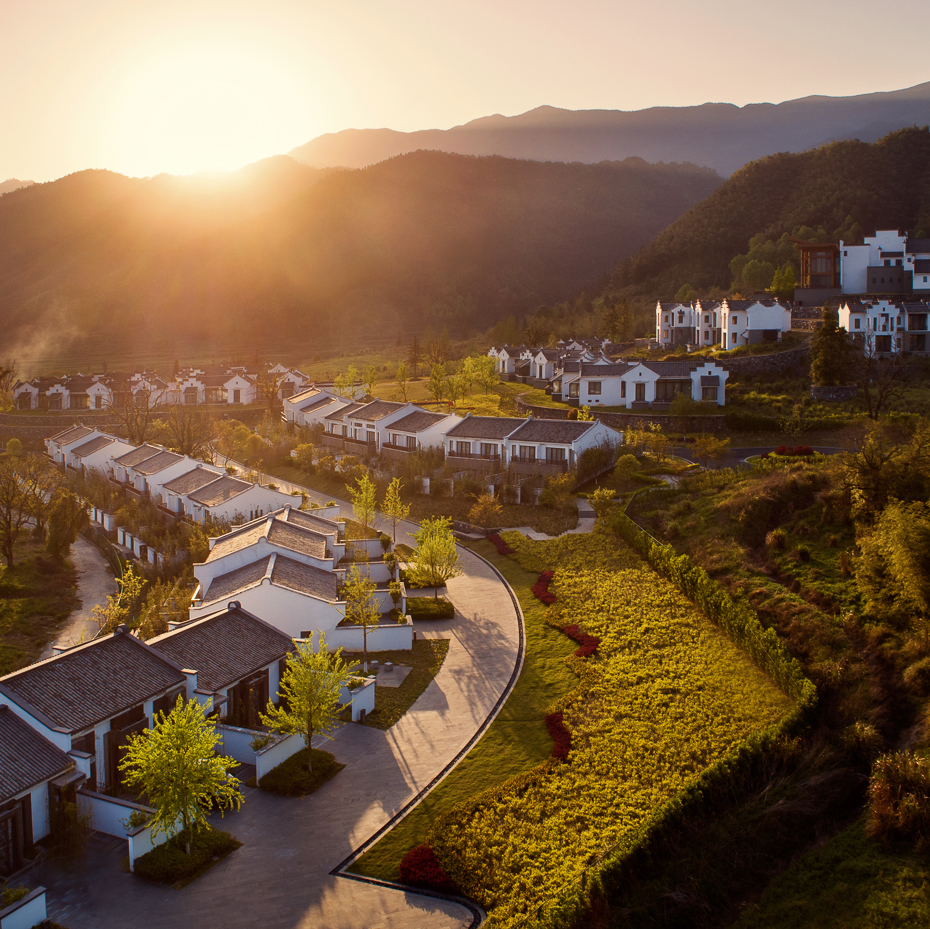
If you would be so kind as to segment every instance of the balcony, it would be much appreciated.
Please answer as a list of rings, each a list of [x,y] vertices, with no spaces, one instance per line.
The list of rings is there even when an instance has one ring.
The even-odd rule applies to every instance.
[[[417,450],[415,446],[398,445],[391,443],[383,443],[381,447],[381,455],[385,458],[392,461],[403,461],[407,459],[409,455]]]
[[[495,473],[500,470],[502,462],[500,455],[484,455],[475,453],[457,452],[446,451],[446,462],[451,465],[454,470],[468,470],[480,473]]]
[[[322,446],[325,448],[334,450],[339,452],[343,452],[345,447],[345,440],[343,436],[329,433],[323,433],[322,440]]]
[[[350,452],[354,454],[369,457],[374,456],[377,452],[377,446],[376,442],[370,442],[363,440],[354,439],[347,436],[344,440],[346,453]]]
[[[511,458],[510,470],[512,474],[551,476],[567,473],[568,468],[568,461],[531,458],[518,458]]]

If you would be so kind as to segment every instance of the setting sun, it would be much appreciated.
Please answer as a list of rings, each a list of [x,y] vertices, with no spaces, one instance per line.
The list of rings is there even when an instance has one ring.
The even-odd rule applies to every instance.
[[[293,80],[274,62],[247,49],[200,49],[183,49],[140,64],[121,89],[112,130],[122,169],[138,175],[230,170],[287,149],[302,140],[293,127],[302,123],[307,104]]]

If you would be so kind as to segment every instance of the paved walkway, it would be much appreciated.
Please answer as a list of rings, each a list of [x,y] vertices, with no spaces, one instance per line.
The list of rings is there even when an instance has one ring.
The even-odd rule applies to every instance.
[[[279,929],[450,929],[472,925],[473,914],[461,904],[329,874],[396,815],[465,749],[508,689],[522,658],[522,625],[507,587],[485,562],[466,550],[459,550],[465,574],[449,582],[448,595],[457,608],[454,620],[416,623],[416,634],[450,639],[449,653],[439,673],[410,711],[387,732],[355,724],[344,725],[325,746],[348,766],[308,799],[289,799],[246,788],[242,811],[227,815],[221,824],[244,842],[243,847],[182,891],[151,884],[122,871],[120,861],[127,849],[98,839],[97,846],[71,866],[46,861],[28,882],[49,888],[49,916],[72,929],[171,929],[196,925],[200,929]],[[417,528],[406,522],[405,535]]]
[[[71,558],[77,572],[78,580],[76,595],[82,602],[81,608],[70,616],[68,624],[57,637],[57,643],[66,646],[71,646],[92,638],[99,631],[99,627],[92,615],[93,606],[105,604],[107,596],[116,593],[117,585],[106,559],[93,544],[79,535],[71,550]],[[51,645],[44,650],[40,658],[47,658],[53,656],[53,649]]]

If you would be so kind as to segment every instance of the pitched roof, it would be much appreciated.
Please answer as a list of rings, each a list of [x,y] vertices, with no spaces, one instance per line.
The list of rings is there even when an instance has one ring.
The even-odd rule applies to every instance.
[[[914,261],[914,272],[919,273],[925,273],[930,272],[930,259],[918,259]]]
[[[326,555],[326,537],[308,528],[293,524],[278,518],[273,518],[267,539],[271,544],[312,557],[323,559]]]
[[[764,298],[763,297],[746,300],[732,300],[728,299],[724,301],[728,311],[741,311],[746,310],[755,305],[761,305],[767,307],[771,307],[778,306],[782,308],[787,308],[778,299],[772,298]]]
[[[156,473],[165,469],[172,465],[184,460],[184,456],[168,451],[163,451],[147,459],[139,465],[135,466],[134,470],[141,474],[147,475]]]
[[[186,495],[206,485],[215,481],[222,476],[221,473],[199,466],[164,484],[163,488],[179,495]]]
[[[281,555],[277,555],[272,575],[272,584],[304,594],[331,601],[336,601],[338,589],[338,579],[335,573],[298,562]]]
[[[907,237],[905,245],[905,251],[909,253],[923,253],[930,252],[930,238],[915,238]]]
[[[601,364],[591,364],[587,363],[581,364],[581,375],[584,377],[595,377],[599,376],[604,377],[619,376],[626,373],[631,369],[632,365],[622,362],[617,363]]]
[[[214,561],[249,547],[254,544],[260,539],[266,537],[268,533],[270,518],[263,518],[232,531],[216,540],[207,557],[207,562]]]
[[[644,361],[640,363],[648,369],[655,373],[660,377],[688,377],[697,367],[696,363],[673,361]]]
[[[32,708],[56,726],[71,732],[81,731],[109,717],[117,715],[186,680],[182,672],[129,633],[118,632],[77,647],[1,678],[0,691],[28,709]]]
[[[299,412],[306,412],[323,407],[331,403],[332,399],[324,394],[316,397],[309,402],[299,407]]]
[[[375,400],[363,406],[361,409],[351,413],[352,418],[364,421],[375,422],[405,407],[408,404],[399,402],[379,400]]]
[[[249,483],[227,475],[218,478],[212,482],[189,494],[189,499],[205,506],[216,506],[246,491],[253,485]]]
[[[352,401],[329,414],[324,418],[329,419],[334,419],[341,418],[345,415],[350,415],[355,411],[364,406],[364,404]]]
[[[149,645],[182,667],[198,670],[198,689],[215,692],[239,681],[271,663],[284,657],[293,647],[291,639],[277,629],[241,608],[234,608],[191,621],[149,641]]]
[[[592,421],[577,421],[538,419],[527,420],[510,438],[513,442],[532,442],[566,444],[571,444],[582,436],[597,424]]]
[[[308,528],[326,534],[339,534],[340,524],[319,514],[335,508],[323,508],[313,511],[306,511],[289,508],[286,518],[289,523]]]
[[[81,458],[89,455],[113,443],[116,440],[108,436],[98,436],[72,450],[71,454],[76,457]]]
[[[519,418],[472,416],[468,416],[445,434],[449,437],[460,438],[491,439],[504,439],[526,421]]]
[[[94,430],[83,425],[79,424],[68,428],[62,432],[55,435],[50,440],[61,446],[71,443],[91,434]]]
[[[204,595],[204,602],[211,602],[227,598],[235,593],[260,584],[267,574],[269,562],[273,555],[268,555],[252,563],[228,572],[213,579]]]
[[[396,421],[388,427],[393,431],[416,433],[425,430],[447,418],[449,414],[433,412],[425,410],[417,410]]]
[[[127,468],[133,468],[163,451],[162,449],[147,443],[114,459],[118,463]]]
[[[0,804],[31,788],[68,770],[74,764],[70,756],[53,744],[16,715],[8,706],[0,705]]]

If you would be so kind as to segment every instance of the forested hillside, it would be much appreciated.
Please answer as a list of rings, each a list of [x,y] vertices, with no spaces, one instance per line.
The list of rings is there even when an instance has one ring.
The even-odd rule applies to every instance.
[[[644,302],[671,299],[683,285],[691,285],[699,295],[723,295],[733,282],[730,260],[747,251],[751,238],[759,234],[773,240],[806,226],[834,237],[858,225],[866,235],[880,228],[897,228],[921,236],[930,234],[930,131],[925,127],[899,130],[872,144],[855,141],[836,142],[804,153],[773,155],[748,164],[735,173],[706,199],[681,216],[642,250],[617,264],[611,273],[588,290],[586,298],[626,298]]]
[[[280,156],[224,178],[175,178],[131,179],[101,171],[89,171],[10,193],[0,201],[0,318],[9,346],[18,343],[33,355],[43,339],[54,340],[59,358],[66,342],[78,352],[105,337],[109,345],[196,349],[204,352],[391,337],[409,333],[426,324],[450,327],[455,334],[486,327],[506,313],[524,313],[542,302],[562,300],[638,247],[721,183],[716,173],[690,165],[650,165],[638,159],[596,165],[552,164],[418,152],[362,170],[320,172]]]

